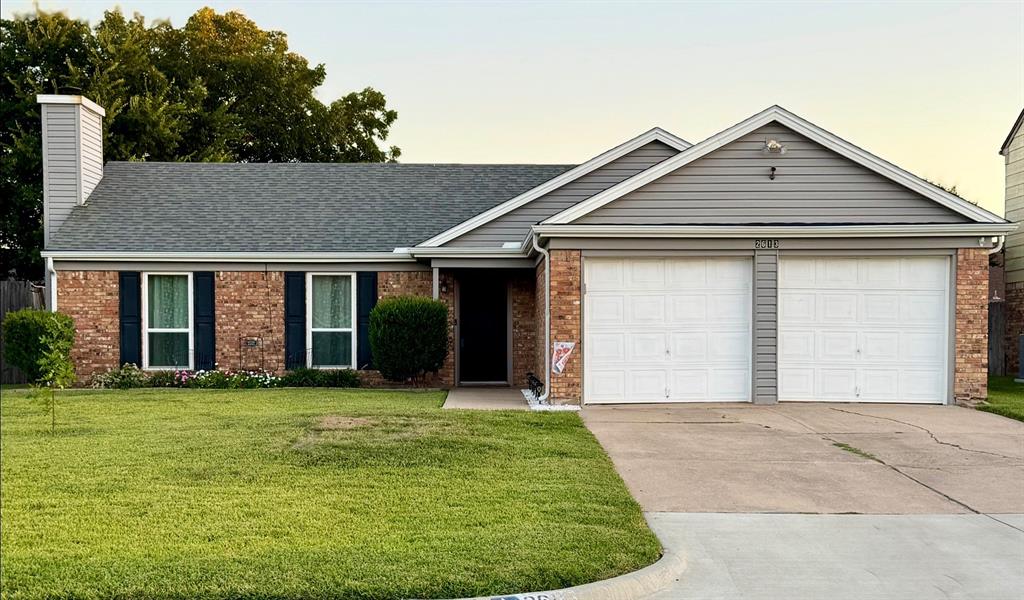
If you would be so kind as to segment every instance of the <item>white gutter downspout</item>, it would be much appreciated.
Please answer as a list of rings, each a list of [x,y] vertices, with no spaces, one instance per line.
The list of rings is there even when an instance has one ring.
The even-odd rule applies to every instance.
[[[998,242],[995,247],[988,251],[988,254],[991,255],[996,254],[1002,251],[1005,243],[1005,236],[999,236]]]
[[[46,262],[47,283],[48,301],[50,312],[56,312],[57,308],[56,304],[57,298],[57,292],[56,288],[57,282],[57,276],[54,265],[54,261],[52,257],[47,257]]]
[[[550,259],[549,252],[538,244],[538,237],[535,233],[532,237],[532,244],[534,249],[544,257],[545,279],[545,342],[544,361],[543,366],[545,370],[545,385],[543,395],[537,399],[540,404],[546,403],[550,397],[551,381],[550,354],[551,347],[550,334]]]

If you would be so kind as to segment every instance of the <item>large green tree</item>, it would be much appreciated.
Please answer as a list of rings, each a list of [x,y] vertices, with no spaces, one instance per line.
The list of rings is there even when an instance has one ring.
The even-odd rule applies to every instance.
[[[289,50],[285,33],[263,30],[239,12],[219,13],[203,7],[178,29],[165,20],[148,23],[140,14],[128,19],[119,10],[109,11],[95,27],[60,13],[38,12],[0,21],[0,202],[0,276],[13,271],[20,277],[36,279],[42,276],[42,186],[40,111],[35,96],[41,93],[82,93],[105,107],[104,150],[106,160],[309,162],[377,162],[397,160],[401,150],[383,145],[398,114],[387,107],[384,94],[372,88],[350,93],[327,104],[314,97],[326,75],[324,65],[310,66],[305,58]]]

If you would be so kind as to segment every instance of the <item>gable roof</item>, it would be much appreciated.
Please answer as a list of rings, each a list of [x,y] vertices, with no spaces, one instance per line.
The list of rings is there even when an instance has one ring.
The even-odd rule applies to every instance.
[[[103,177],[85,205],[76,207],[48,244],[46,251],[246,253],[275,252],[391,252],[397,247],[408,247],[571,169],[571,165],[372,164],[337,163],[196,163],[108,162]]]
[[[990,223],[1005,223],[1003,219],[959,197],[949,193],[803,119],[779,106],[774,105],[662,162],[618,184],[543,221],[544,225],[563,225],[568,224],[622,196],[647,184],[773,121],[777,122],[848,159],[977,222]]]
[[[616,160],[652,142],[659,141],[679,151],[689,148],[693,145],[658,126],[619,145],[532,189],[524,191],[522,194],[471,218],[419,244],[420,247],[435,247],[440,246],[512,211]]]
[[[1024,123],[1024,109],[1022,109],[1021,113],[1020,113],[1006,138],[1000,148],[999,154],[1005,156],[1011,143]]]

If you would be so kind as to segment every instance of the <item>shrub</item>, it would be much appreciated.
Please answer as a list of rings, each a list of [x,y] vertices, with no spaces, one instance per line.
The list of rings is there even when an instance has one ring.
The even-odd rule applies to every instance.
[[[145,387],[148,385],[152,385],[147,376],[138,366],[132,363],[126,363],[120,367],[109,370],[105,373],[94,376],[91,383],[92,387],[98,388],[121,389],[128,389]]]
[[[67,352],[70,361],[70,349],[74,339],[74,324],[71,317],[61,313],[32,309],[22,309],[8,313],[3,322],[3,332],[5,343],[5,355],[7,360],[22,371],[30,382],[38,382],[44,374],[41,362],[47,353],[56,347],[67,348],[59,352]]]
[[[417,378],[426,373],[437,373],[443,364],[448,352],[448,337],[447,308],[442,302],[419,296],[400,296],[379,301],[370,313],[369,336],[374,365],[386,379],[393,381],[405,381],[411,378]]]
[[[160,387],[178,387],[175,377],[175,371],[157,371],[150,374],[148,378],[145,382],[149,387],[159,388]]]
[[[357,387],[361,384],[358,374],[354,371],[349,369],[337,370],[323,370],[302,367],[294,370],[286,374],[279,379],[279,385],[289,387],[338,387],[342,388]]]

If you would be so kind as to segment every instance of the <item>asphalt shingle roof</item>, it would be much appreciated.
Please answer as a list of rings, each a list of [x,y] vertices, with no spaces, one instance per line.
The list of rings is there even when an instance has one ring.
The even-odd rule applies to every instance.
[[[192,163],[107,162],[103,177],[85,205],[77,207],[52,237],[48,250],[151,252],[338,252],[383,251],[415,245],[463,221],[567,171],[573,165],[368,164],[306,163]]]

